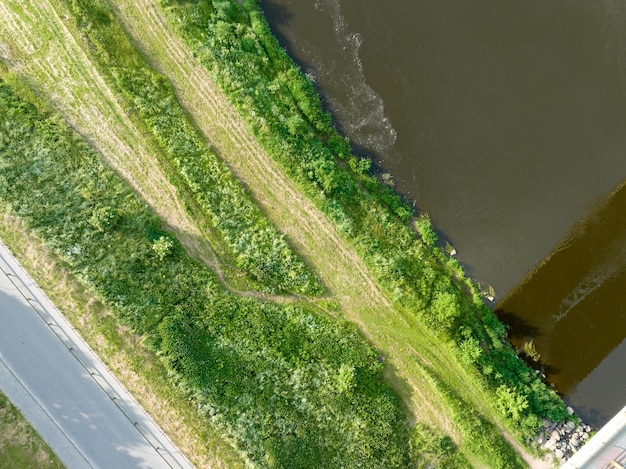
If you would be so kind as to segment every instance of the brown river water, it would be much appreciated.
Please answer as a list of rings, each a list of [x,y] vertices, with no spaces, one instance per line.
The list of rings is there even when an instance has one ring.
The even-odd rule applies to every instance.
[[[615,190],[626,177],[626,2],[619,0],[322,0],[262,0],[262,5],[275,33],[290,54],[315,81],[339,128],[351,139],[357,152],[372,158],[381,170],[391,174],[399,191],[430,215],[442,238],[454,245],[469,275],[495,289],[498,315],[511,327],[511,337],[516,347],[532,340],[549,380],[585,420],[599,427],[626,403],[626,191]]]

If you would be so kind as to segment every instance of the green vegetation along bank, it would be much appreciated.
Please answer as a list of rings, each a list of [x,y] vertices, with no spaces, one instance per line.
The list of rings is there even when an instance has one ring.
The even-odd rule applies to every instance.
[[[478,288],[466,278],[457,262],[435,246],[436,236],[427,218],[422,216],[412,220],[411,208],[369,173],[369,163],[351,155],[348,142],[334,130],[330,116],[322,111],[319,98],[312,85],[294,64],[272,35],[256,1],[246,0],[241,3],[228,1],[192,2],[162,0],[168,16],[190,47],[230,97],[262,144],[281,166],[338,226],[394,300],[396,307],[415,315],[438,335],[444,348],[452,350],[457,359],[478,371],[474,385],[488,390],[492,407],[507,427],[527,443],[536,433],[543,418],[558,420],[566,418],[563,402],[517,356],[506,340],[506,330],[484,304]]]
[[[404,467],[410,458],[406,420],[395,395],[380,378],[381,367],[375,351],[345,322],[321,317],[300,306],[283,306],[234,296],[219,285],[214,274],[191,259],[138,198],[111,170],[102,165],[98,156],[54,115],[43,116],[35,107],[18,98],[5,83],[0,83],[0,199],[5,209],[18,216],[67,263],[68,268],[104,302],[110,306],[121,322],[143,336],[150,349],[161,355],[176,382],[194,399],[208,424],[219,426],[236,444],[247,460],[273,467]]]

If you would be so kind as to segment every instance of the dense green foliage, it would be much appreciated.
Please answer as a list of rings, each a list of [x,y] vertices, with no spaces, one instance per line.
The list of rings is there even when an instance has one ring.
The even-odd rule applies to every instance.
[[[174,168],[173,182],[190,193],[235,258],[238,266],[260,281],[268,292],[290,291],[311,295],[320,294],[323,288],[321,282],[294,253],[285,240],[255,205],[239,182],[206,143],[186,117],[169,82],[150,67],[132,44],[113,15],[107,2],[100,0],[71,0],[68,4],[101,72],[125,100],[125,104],[131,115],[138,117],[144,127],[158,143],[164,166]]]
[[[403,467],[410,463],[407,423],[396,396],[381,378],[381,366],[375,352],[348,323],[319,316],[299,306],[284,306],[234,296],[220,286],[213,273],[187,256],[175,238],[162,229],[159,221],[121,179],[101,163],[97,155],[56,116],[45,115],[16,96],[6,84],[0,81],[0,204],[17,216],[67,263],[68,269],[113,310],[119,321],[143,336],[146,344],[161,355],[175,382],[187,392],[210,423],[219,427],[251,463],[264,467],[378,467],[382,468]]]
[[[465,441],[464,445],[474,454],[481,455],[481,459],[487,463],[490,468],[505,469],[521,468],[526,466],[522,459],[509,444],[500,439],[495,439],[491,436],[499,431],[492,423],[488,421],[471,405],[462,398],[449,386],[437,377],[433,371],[423,368],[424,373],[430,381],[455,418],[462,428]]]
[[[528,441],[537,432],[542,418],[566,419],[564,404],[554,391],[546,387],[540,380],[517,356],[507,340],[504,327],[484,304],[477,286],[465,277],[460,265],[436,246],[436,234],[427,217],[420,217],[411,225],[412,209],[386,186],[370,174],[368,162],[352,155],[348,142],[337,133],[328,114],[323,111],[313,85],[297,68],[273,36],[256,1],[215,0],[204,2],[177,0],[161,0],[170,19],[195,53],[229,96],[267,151],[334,222],[359,253],[394,300],[395,306],[416,315],[438,335],[444,344],[449,344],[457,358],[475,372],[475,385],[489,393],[493,409],[498,412],[507,426]]]
[[[414,445],[418,454],[416,458],[416,467],[438,467],[448,469],[467,469],[469,463],[458,450],[458,449],[450,437],[437,435],[428,428],[418,423],[414,427],[412,432]]]

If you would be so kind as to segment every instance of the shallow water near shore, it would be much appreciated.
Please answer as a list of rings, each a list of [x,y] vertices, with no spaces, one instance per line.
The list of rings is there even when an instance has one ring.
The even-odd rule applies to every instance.
[[[612,0],[558,2],[534,0],[526,2],[491,0],[478,2],[455,0],[313,0],[262,0],[262,5],[276,35],[292,56],[315,81],[338,126],[353,141],[356,150],[371,157],[384,170],[392,175],[398,190],[430,214],[438,231],[457,248],[459,259],[474,279],[493,286],[501,300],[498,306],[517,346],[532,338],[550,381],[589,423],[601,425],[626,403],[626,366],[626,308],[621,300],[626,274],[626,220],[619,215],[626,212],[615,195],[608,204],[607,197],[626,176],[626,4]]]
[[[580,222],[557,248],[527,279],[499,303],[497,313],[501,319],[512,326],[510,339],[521,350],[525,343],[533,343],[549,381],[562,393],[584,421],[599,426],[611,419],[623,406],[626,399],[626,297],[623,293],[626,285],[626,192],[623,188],[615,193],[584,221]]]

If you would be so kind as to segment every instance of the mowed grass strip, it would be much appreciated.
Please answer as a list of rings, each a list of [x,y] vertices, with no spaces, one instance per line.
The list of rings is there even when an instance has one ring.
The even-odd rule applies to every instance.
[[[25,2],[11,1],[0,3],[0,40],[2,44],[0,56],[10,75],[6,78],[18,85],[23,82],[25,90],[32,88],[37,96],[49,101],[79,133],[98,149],[108,164],[115,168],[134,188],[150,206],[183,241],[187,250],[198,258],[213,261],[215,256],[202,242],[193,242],[204,238],[195,221],[190,219],[178,197],[177,191],[172,185],[154,157],[154,147],[147,142],[142,133],[130,119],[75,39],[70,29],[72,22],[62,20],[55,8],[63,9],[58,2]]]
[[[69,11],[62,2],[50,1],[23,5],[19,2],[9,2],[1,7],[6,20],[0,32],[6,44],[5,59],[13,74],[25,81],[66,115],[72,124],[89,138],[103,153],[108,162],[125,176],[177,234],[191,254],[237,279],[244,272],[257,280],[249,285],[271,293],[291,291],[301,294],[319,294],[323,288],[319,281],[295,255],[279,232],[270,224],[237,181],[190,125],[166,81],[143,63],[142,59],[127,41],[117,24],[93,1],[83,9],[79,2],[71,2]],[[78,16],[71,22],[70,12]],[[40,45],[41,36],[48,39]]]
[[[320,294],[323,288],[318,280],[297,257],[286,242],[252,201],[242,186],[191,124],[177,100],[169,82],[149,66],[134,47],[113,15],[109,4],[104,0],[75,0],[67,4],[93,61],[118,95],[124,97],[124,103],[129,113],[140,117],[143,125],[158,144],[162,157],[184,183],[184,187],[212,225],[240,268],[248,272],[273,293],[288,291],[313,296]]]
[[[0,393],[0,467],[15,469],[60,469],[65,467],[55,454],[19,411],[1,391]]]

